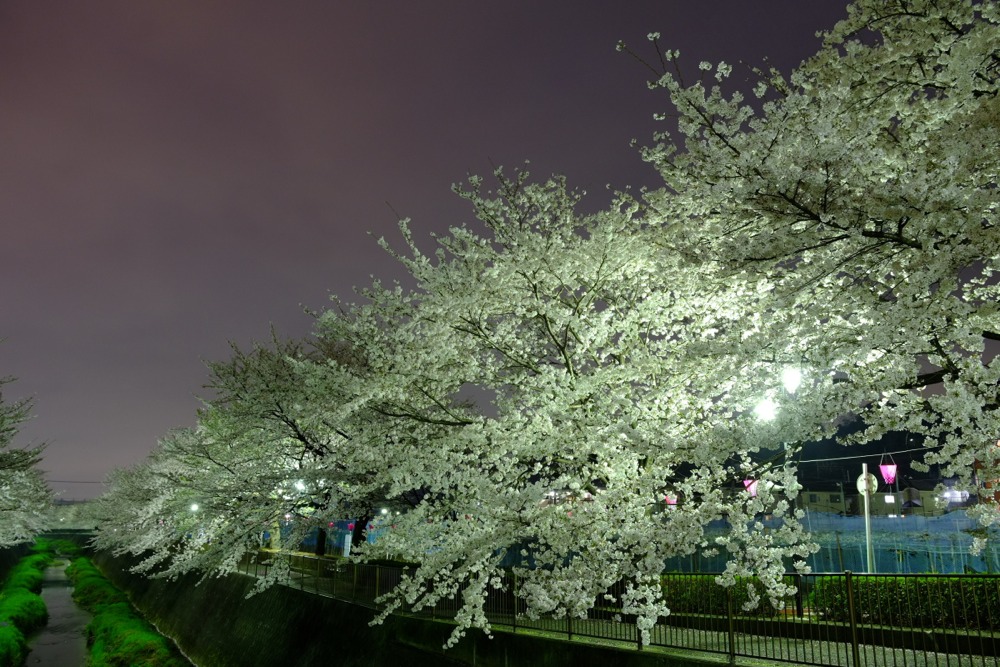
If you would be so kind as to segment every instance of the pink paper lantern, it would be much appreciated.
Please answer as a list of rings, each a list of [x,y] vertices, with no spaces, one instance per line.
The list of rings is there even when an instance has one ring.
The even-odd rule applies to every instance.
[[[352,532],[354,531],[355,525],[352,521],[351,523],[348,523],[348,530]]]
[[[743,481],[746,490],[752,498],[757,496],[757,489],[758,481],[751,479],[747,479]]]
[[[890,485],[895,482],[897,474],[897,465],[893,463],[889,464],[880,464],[879,466],[881,474],[886,484]]]

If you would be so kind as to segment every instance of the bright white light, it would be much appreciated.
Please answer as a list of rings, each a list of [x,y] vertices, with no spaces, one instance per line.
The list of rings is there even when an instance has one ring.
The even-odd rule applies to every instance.
[[[778,404],[772,399],[768,397],[759,402],[754,411],[758,419],[762,421],[772,421],[777,415]]]
[[[793,367],[788,367],[783,370],[782,377],[782,382],[785,389],[788,393],[794,393],[798,388],[801,385],[802,377],[800,370]]]
[[[382,508],[379,512],[383,515],[387,515],[389,511],[387,508]]]
[[[198,503],[192,503],[190,507],[191,512],[196,512],[200,509]]]
[[[885,495],[885,503],[889,504],[893,504],[895,503],[895,499],[894,495]]]
[[[969,492],[964,490],[960,491],[952,488],[948,488],[943,492],[942,497],[943,500],[948,503],[959,503],[967,501],[969,497]]]
[[[300,492],[304,491],[306,487],[305,483],[301,480],[297,480],[294,485],[296,489]]]

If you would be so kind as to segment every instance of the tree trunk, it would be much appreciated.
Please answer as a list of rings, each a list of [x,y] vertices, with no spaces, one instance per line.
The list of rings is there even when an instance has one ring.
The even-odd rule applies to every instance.
[[[352,549],[366,543],[366,531],[368,523],[374,518],[370,515],[366,515],[360,517],[355,520],[355,525],[352,534]]]
[[[317,531],[315,550],[315,555],[320,556],[324,556],[326,552],[327,532],[324,528],[320,527]]]
[[[271,529],[270,548],[277,550],[280,550],[281,546],[281,528],[280,521],[276,521],[272,524]]]

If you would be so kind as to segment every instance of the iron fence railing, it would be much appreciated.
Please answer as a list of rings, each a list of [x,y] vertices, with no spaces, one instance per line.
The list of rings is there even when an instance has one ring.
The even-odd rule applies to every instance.
[[[732,662],[738,657],[811,665],[860,667],[963,666],[967,665],[1000,667],[1000,575],[886,575],[845,573],[787,575],[796,592],[775,607],[765,600],[755,609],[747,609],[749,579],[726,589],[716,584],[714,575],[677,573],[663,574],[662,584],[671,612],[652,628],[649,645],[725,654]],[[282,583],[302,590],[378,609],[380,598],[402,581],[403,568],[298,554],[286,555],[268,553],[245,557],[240,570],[252,576],[264,576],[276,558],[288,558],[289,580]],[[585,618],[527,618],[524,602],[515,593],[519,587],[515,574],[509,573],[501,589],[491,590],[485,605],[486,614],[496,630],[514,632],[528,628],[562,634],[570,639],[589,637],[626,642],[639,651],[642,647],[634,616],[624,613],[618,601],[625,589],[620,584],[598,599]],[[460,593],[418,614],[440,619],[453,617],[459,606]]]

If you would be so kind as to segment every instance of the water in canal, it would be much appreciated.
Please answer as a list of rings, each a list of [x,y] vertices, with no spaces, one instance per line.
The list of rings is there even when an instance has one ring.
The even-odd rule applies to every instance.
[[[71,598],[72,586],[65,573],[65,569],[68,564],[66,560],[57,559],[45,572],[41,594],[48,610],[49,617],[47,625],[43,628],[31,639],[26,665],[33,666],[70,667],[85,665],[87,655],[85,628],[92,618],[89,613],[79,608]]]

